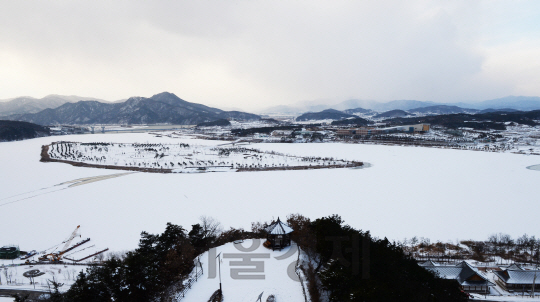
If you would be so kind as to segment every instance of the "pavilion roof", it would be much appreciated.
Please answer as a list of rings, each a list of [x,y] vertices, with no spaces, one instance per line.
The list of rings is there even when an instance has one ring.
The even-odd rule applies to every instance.
[[[277,221],[272,224],[265,229],[268,234],[277,235],[281,235],[288,234],[294,231],[291,227],[284,223],[280,221],[279,216],[277,220]]]

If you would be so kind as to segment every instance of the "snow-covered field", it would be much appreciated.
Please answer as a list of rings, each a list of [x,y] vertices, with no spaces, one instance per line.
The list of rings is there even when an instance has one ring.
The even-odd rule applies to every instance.
[[[50,286],[52,286],[49,281],[54,280],[63,285],[58,289],[61,291],[67,291],[74,282],[81,271],[86,271],[87,266],[69,265],[60,265],[44,264],[42,265],[34,265],[30,266],[26,265],[22,266],[17,266],[5,267],[1,269],[1,273],[2,285],[0,285],[0,289],[30,290],[43,291],[48,291]],[[36,284],[31,284],[31,280],[23,275],[25,273],[33,270],[38,270],[43,274],[34,278],[33,281]],[[0,266],[11,264],[11,261],[0,260]],[[7,279],[11,280],[12,284],[7,284],[6,279]],[[10,277],[6,278],[5,270]]]
[[[370,230],[373,235],[398,240],[414,236],[427,237],[432,240],[483,239],[496,231],[518,236],[524,233],[539,236],[540,222],[537,218],[539,194],[540,172],[525,167],[540,164],[540,157],[505,153],[495,153],[429,148],[330,143],[324,144],[256,144],[248,147],[296,155],[328,157],[368,162],[372,167],[361,169],[334,169],[232,173],[176,174],[132,173],[104,169],[76,167],[62,163],[39,163],[41,146],[59,140],[58,136],[16,142],[0,143],[0,245],[17,244],[24,250],[43,250],[62,241],[77,225],[81,225],[81,236],[88,237],[101,248],[109,247],[113,252],[137,247],[141,231],[161,234],[167,222],[183,225],[188,231],[201,215],[214,217],[225,226],[249,228],[253,221],[266,221],[298,212],[313,218],[338,213],[349,224],[359,229]],[[223,142],[161,137],[140,133],[136,134],[102,134],[63,136],[60,140],[87,142],[147,143],[217,145]]]
[[[256,300],[262,292],[262,301],[266,301],[268,295],[274,295],[277,301],[304,301],[301,285],[294,273],[294,268],[298,255],[298,250],[294,247],[288,247],[280,251],[274,251],[264,248],[262,244],[266,239],[260,240],[247,240],[242,243],[231,243],[218,247],[211,252],[204,253],[200,258],[204,273],[186,294],[182,302],[191,302],[206,301],[219,287],[219,266],[221,266],[221,278],[224,301],[251,302]],[[251,263],[249,267],[244,266],[239,262]],[[221,260],[220,265],[216,262]],[[218,259],[215,258],[220,255]]]

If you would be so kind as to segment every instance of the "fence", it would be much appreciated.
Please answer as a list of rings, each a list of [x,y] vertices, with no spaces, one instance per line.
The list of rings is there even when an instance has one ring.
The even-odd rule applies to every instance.
[[[295,271],[295,272],[299,279],[300,283],[302,287],[303,297],[304,295],[305,302],[308,302],[308,298],[306,292],[305,285],[304,285],[306,281],[303,277],[305,274],[303,269],[302,264],[300,261],[300,257],[301,251],[300,247],[298,247],[298,257],[296,262]]]
[[[407,254],[419,262],[432,261],[439,263],[458,263],[463,261],[466,259],[464,256],[458,255],[451,255],[453,256],[445,255],[427,255],[411,254]]]
[[[203,275],[203,270],[200,261],[197,261],[196,265],[195,269],[196,268],[195,274],[192,275],[188,280],[183,283],[182,289],[178,292],[176,293],[175,297],[176,301],[180,301],[184,298],[186,293],[190,290],[193,284],[194,283],[198,281],[199,277]],[[197,264],[200,268],[200,270],[197,270]]]

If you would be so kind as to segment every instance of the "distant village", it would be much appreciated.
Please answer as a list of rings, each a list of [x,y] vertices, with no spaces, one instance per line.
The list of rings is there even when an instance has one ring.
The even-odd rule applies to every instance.
[[[152,133],[158,136],[191,136],[201,139],[259,143],[323,143],[336,142],[399,145],[405,145],[494,152],[509,152],[523,154],[540,155],[540,128],[517,124],[509,123],[504,130],[496,130],[490,129],[482,130],[464,127],[456,129],[447,128],[443,126],[426,123],[391,126],[381,123],[363,126],[353,125],[337,125],[331,121],[309,122],[293,122],[287,119],[281,120],[269,118],[258,121],[231,121],[225,126],[187,125],[115,125],[85,126],[61,125],[50,127],[51,135],[90,134]]]

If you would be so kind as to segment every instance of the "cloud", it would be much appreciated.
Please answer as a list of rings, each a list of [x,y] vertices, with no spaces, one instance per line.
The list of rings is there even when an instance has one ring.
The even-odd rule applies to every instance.
[[[461,1],[308,1],[68,1],[24,1],[1,1],[3,9],[0,13],[0,81],[4,83],[0,99],[21,95],[41,96],[52,93],[84,95],[113,100],[136,95],[147,96],[163,91],[170,91],[189,101],[224,107],[259,108],[308,100],[323,99],[336,102],[351,98],[380,100],[409,99],[444,101],[480,100],[511,94],[540,95],[540,87],[535,87],[540,71],[538,67],[526,62],[538,57],[539,48],[531,41],[539,31],[537,14],[528,9],[535,2]]]

